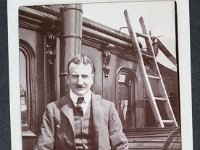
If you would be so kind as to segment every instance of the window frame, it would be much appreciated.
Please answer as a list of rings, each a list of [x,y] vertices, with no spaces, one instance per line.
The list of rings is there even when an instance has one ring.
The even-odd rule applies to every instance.
[[[29,136],[35,136],[36,126],[36,106],[35,89],[35,81],[34,83],[35,75],[35,55],[33,50],[31,46],[26,42],[20,39],[19,52],[22,52],[23,56],[24,55],[26,63],[26,68],[27,68],[26,72],[27,78],[26,84],[27,84],[27,105],[27,114],[28,112],[27,119],[27,125],[21,123],[22,129],[22,135]],[[19,56],[19,62],[20,60],[20,54]]]

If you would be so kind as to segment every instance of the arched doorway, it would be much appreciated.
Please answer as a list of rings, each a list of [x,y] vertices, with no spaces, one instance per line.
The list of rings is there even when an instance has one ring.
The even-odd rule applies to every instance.
[[[136,80],[132,73],[130,69],[123,68],[119,70],[116,80],[116,97],[119,105],[118,106],[118,110],[121,121],[124,129],[132,128],[136,128],[136,124],[135,101],[135,93],[136,89],[135,88]]]

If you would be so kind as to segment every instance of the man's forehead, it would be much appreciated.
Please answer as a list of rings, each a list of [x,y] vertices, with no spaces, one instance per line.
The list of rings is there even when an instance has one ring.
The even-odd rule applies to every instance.
[[[69,67],[69,72],[78,72],[76,71],[81,72],[88,73],[92,73],[92,68],[90,64],[86,64],[80,63],[81,64],[71,63]]]

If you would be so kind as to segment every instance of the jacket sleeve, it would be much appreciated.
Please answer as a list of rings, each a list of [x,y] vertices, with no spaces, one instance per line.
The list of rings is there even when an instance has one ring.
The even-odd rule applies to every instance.
[[[41,126],[40,133],[37,139],[36,146],[35,145],[34,150],[53,150],[54,148],[54,119],[52,114],[53,110],[53,106],[50,104],[48,104],[47,107],[46,111],[44,112],[42,125]]]
[[[112,103],[110,107],[109,116],[109,135],[110,139],[111,147],[112,150],[128,150],[128,141],[124,133],[123,132],[122,124],[116,109],[114,105],[114,103]]]

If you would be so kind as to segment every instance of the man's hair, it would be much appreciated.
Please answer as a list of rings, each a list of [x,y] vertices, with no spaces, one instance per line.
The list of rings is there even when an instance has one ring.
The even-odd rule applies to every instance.
[[[78,64],[84,63],[82,64],[87,65],[89,64],[91,66],[92,70],[92,74],[96,73],[95,72],[95,68],[93,63],[91,59],[87,56],[81,54],[77,54],[79,55],[74,56],[68,63],[67,71],[69,75],[69,67],[71,63]]]

